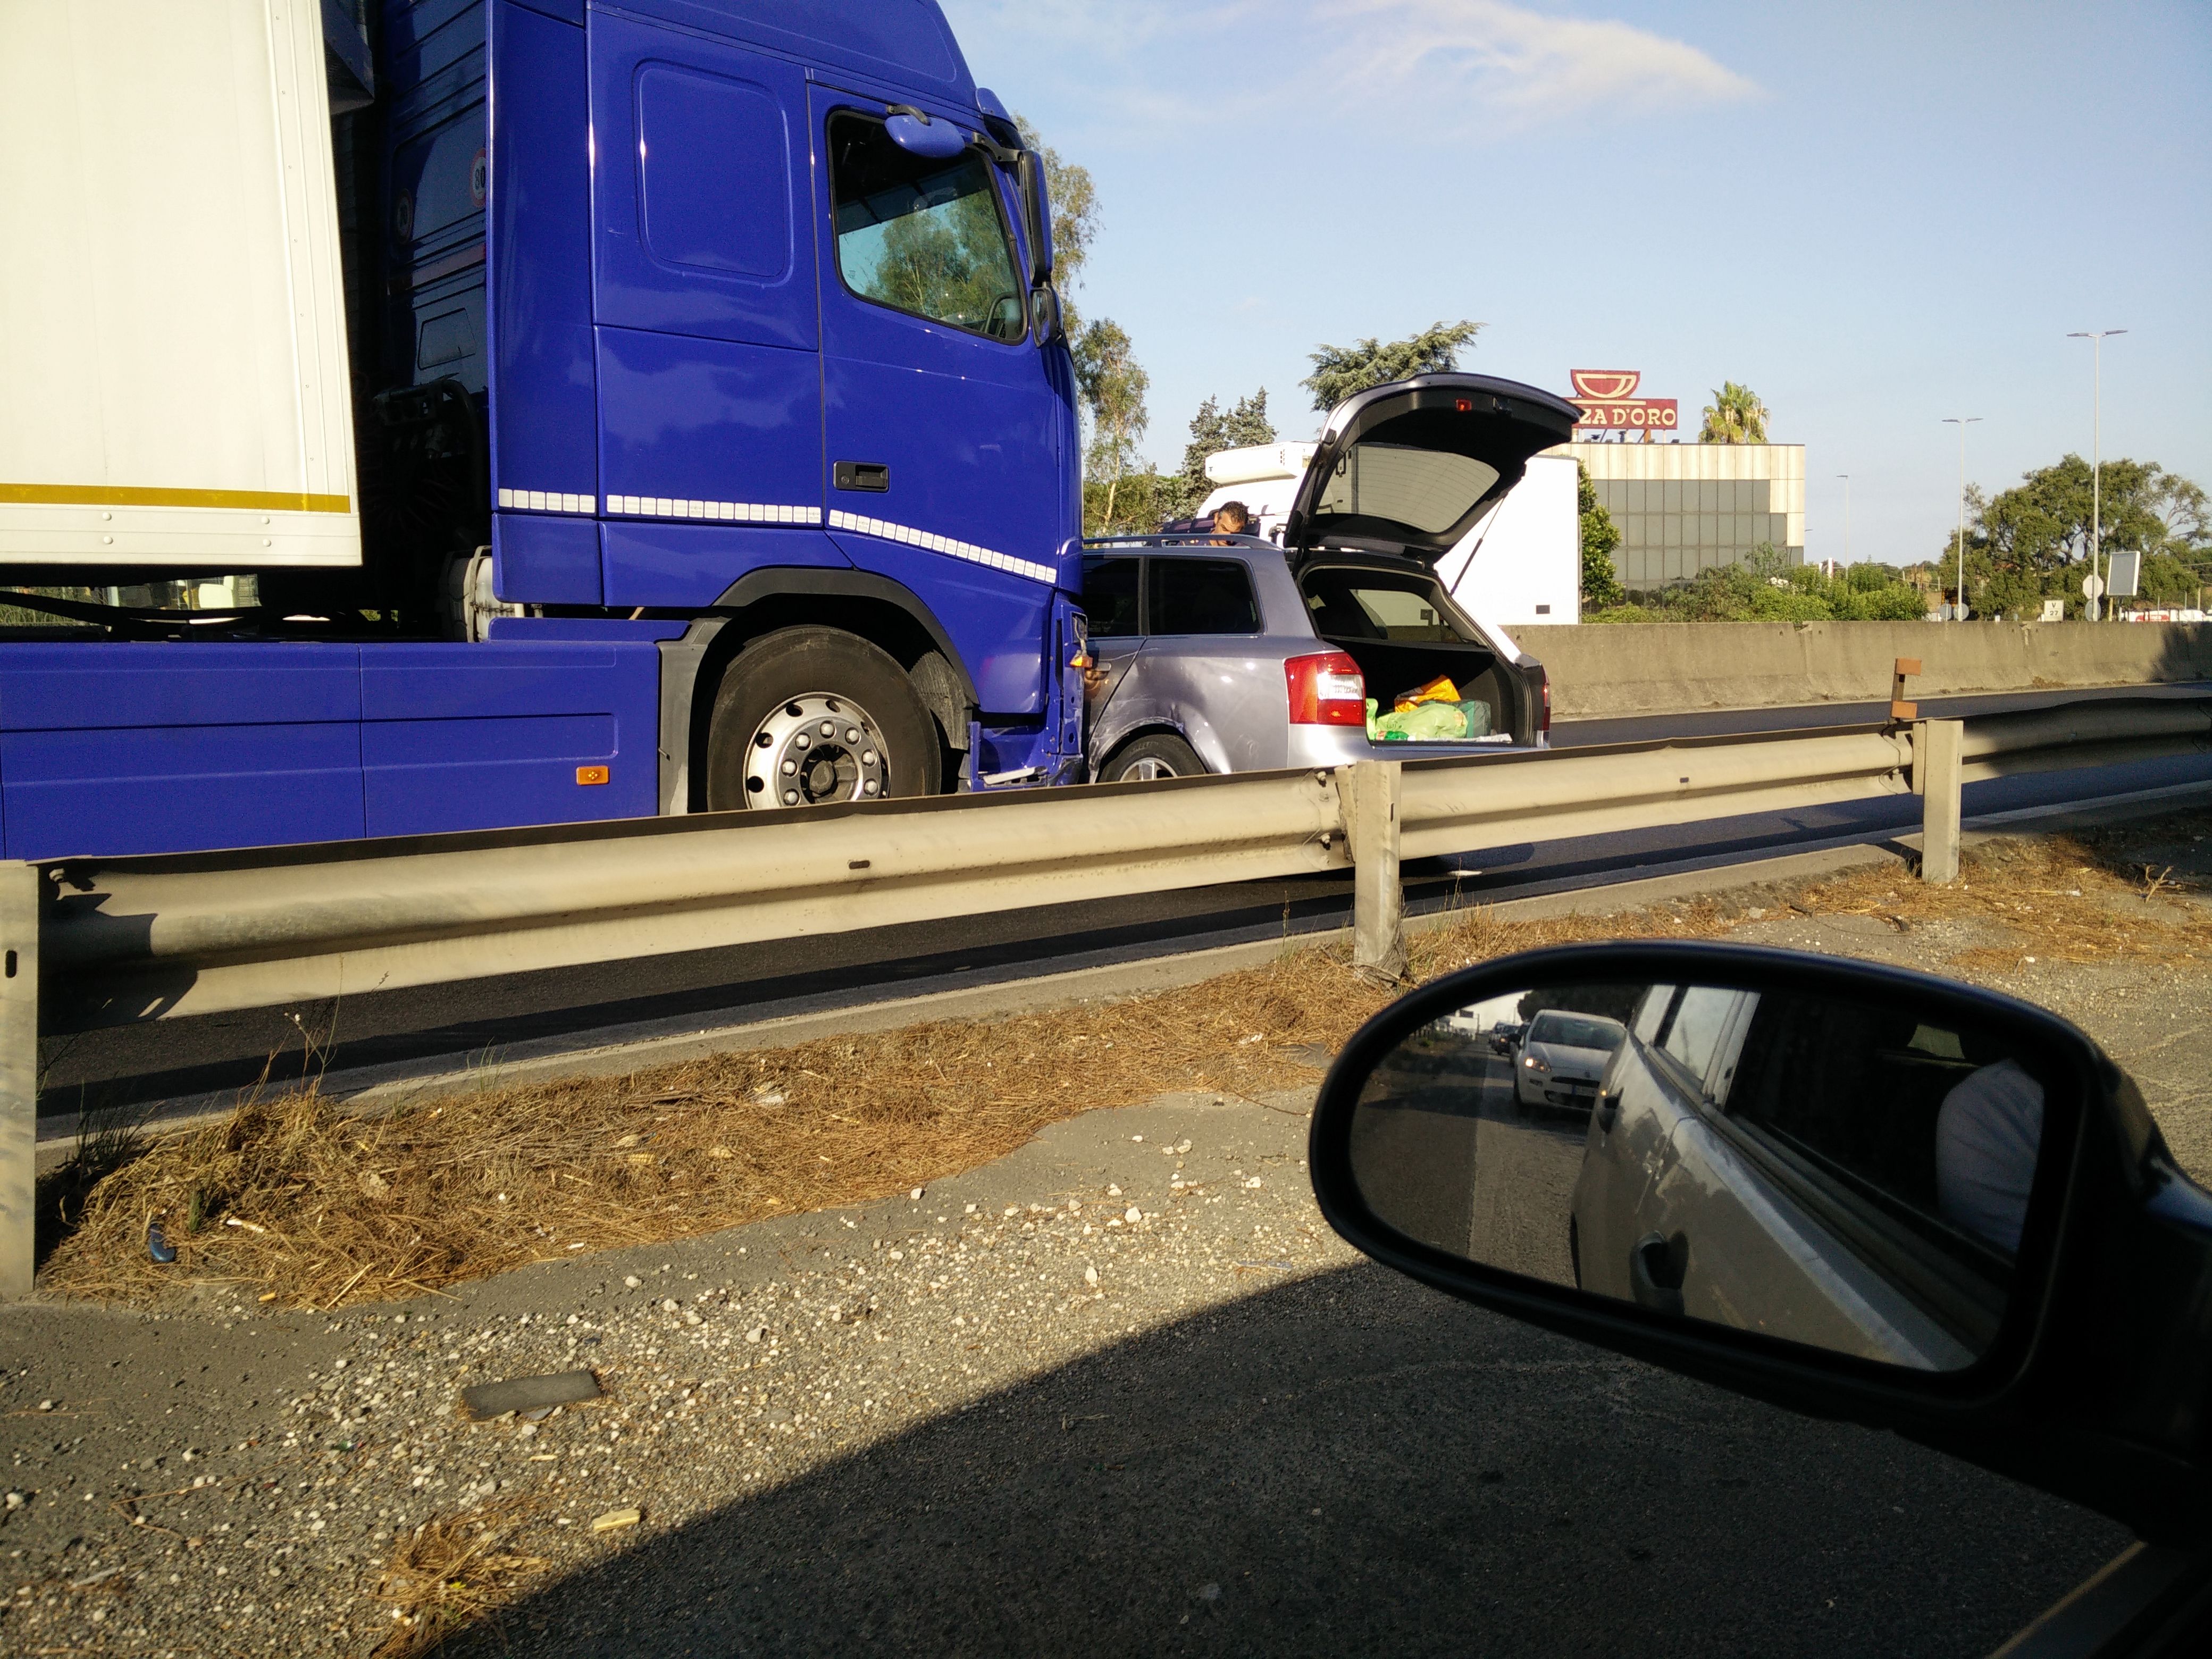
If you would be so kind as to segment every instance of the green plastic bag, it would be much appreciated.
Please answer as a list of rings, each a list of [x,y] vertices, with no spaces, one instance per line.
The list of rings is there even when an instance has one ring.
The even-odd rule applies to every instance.
[[[1486,703],[1476,702],[1453,703],[1430,702],[1404,712],[1380,713],[1376,699],[1366,699],[1367,729],[1370,743],[1467,741],[1490,735],[1492,711]]]

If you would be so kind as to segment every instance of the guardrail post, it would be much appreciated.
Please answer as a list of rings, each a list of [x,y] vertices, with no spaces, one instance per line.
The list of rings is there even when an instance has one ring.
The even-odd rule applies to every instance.
[[[1959,875],[1964,722],[1957,720],[1926,720],[1917,723],[1913,735],[1913,781],[1915,792],[1924,796],[1921,875],[1923,881],[1947,884]]]
[[[38,994],[40,872],[34,865],[0,862],[0,1299],[20,1298],[32,1293],[35,1265],[35,1158],[38,1066]]]
[[[1403,899],[1400,872],[1401,762],[1357,762],[1336,773],[1347,836],[1354,864],[1354,969],[1361,976],[1392,984],[1403,978],[1407,961],[1403,933]]]

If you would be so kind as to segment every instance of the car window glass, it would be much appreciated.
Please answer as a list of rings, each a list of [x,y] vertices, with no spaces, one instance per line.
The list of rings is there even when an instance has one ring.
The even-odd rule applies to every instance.
[[[1398,580],[1339,569],[1325,568],[1309,572],[1301,584],[1317,634],[1324,637],[1382,639],[1464,644],[1471,642],[1451,623],[1436,585],[1418,578]]]
[[[1091,637],[1135,635],[1140,631],[1139,615],[1139,576],[1141,561],[1133,557],[1093,556],[1085,557],[1083,604]]]
[[[837,264],[846,286],[863,299],[994,338],[1014,342],[1025,337],[1027,319],[1021,283],[988,162],[973,148],[951,158],[930,158],[905,150],[891,141],[882,121],[846,112],[831,116],[828,131]]]
[[[1631,1021],[1631,1028],[1639,1040],[1648,1044],[1655,1044],[1674,1000],[1677,988],[1670,985],[1655,984],[1649,988],[1638,1002]]]
[[[1528,1042],[1609,1052],[1619,1046],[1624,1036],[1623,1028],[1615,1021],[1548,1012],[1539,1015],[1529,1029]]]
[[[1249,570],[1241,561],[1156,557],[1149,562],[1149,611],[1146,632],[1150,635],[1249,635],[1259,632],[1258,614]]]
[[[1988,1121],[2021,1120],[2031,1092],[2039,1129],[2041,1091],[2027,1074],[1973,1033],[1942,1027],[1889,1008],[1792,998],[1750,1021],[1729,1111],[1730,1121],[1754,1126],[1803,1156],[1927,1217],[1975,1230],[1955,1201],[1948,1206],[1939,1177],[1945,1102],[1958,1093]],[[1826,1057],[1816,1066],[1805,1063],[1810,1054]]]
[[[1370,442],[1352,445],[1322,489],[1314,512],[1317,520],[1331,516],[1389,520],[1429,535],[1440,532],[1458,523],[1500,477],[1497,469],[1469,457],[1431,449]]]
[[[1661,1049],[1680,1062],[1686,1074],[1702,1086],[1719,1042],[1743,993],[1721,988],[1689,987],[1678,1000],[1660,1042]]]

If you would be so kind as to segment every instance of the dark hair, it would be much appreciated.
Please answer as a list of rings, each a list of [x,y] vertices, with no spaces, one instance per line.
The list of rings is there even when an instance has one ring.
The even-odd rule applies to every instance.
[[[1214,527],[1218,530],[1226,528],[1223,522],[1224,517],[1233,516],[1240,528],[1249,526],[1252,521],[1252,516],[1243,502],[1234,500],[1222,503],[1216,508],[1213,516]]]

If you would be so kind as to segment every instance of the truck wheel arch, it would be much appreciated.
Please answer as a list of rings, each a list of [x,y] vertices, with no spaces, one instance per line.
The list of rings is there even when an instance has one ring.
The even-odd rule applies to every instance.
[[[695,617],[681,638],[660,642],[659,808],[663,816],[701,810],[705,744],[716,690],[726,666],[751,640],[795,623],[813,623],[839,628],[882,647],[905,669],[955,751],[966,750],[969,720],[980,705],[971,677],[941,624],[921,600],[903,585],[873,573],[834,568],[769,567],[749,572],[723,592],[708,611]]]

